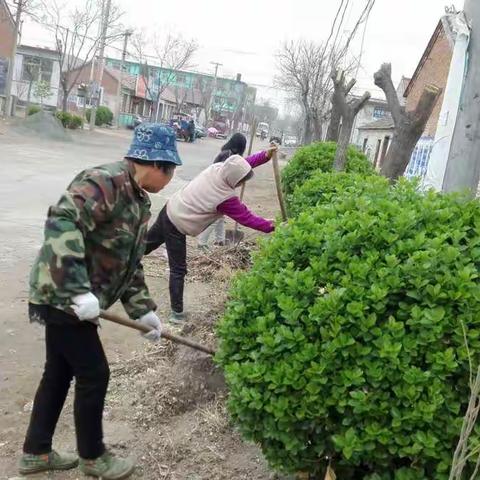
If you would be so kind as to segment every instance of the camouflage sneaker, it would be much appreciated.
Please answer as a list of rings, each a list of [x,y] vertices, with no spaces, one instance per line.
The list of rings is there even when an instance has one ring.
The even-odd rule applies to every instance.
[[[177,325],[181,325],[185,324],[186,316],[185,312],[176,312],[172,310],[170,314],[169,321],[171,323]]]
[[[103,480],[119,480],[127,478],[135,471],[135,465],[132,459],[117,458],[107,451],[102,456],[94,460],[90,460],[80,459],[80,469],[84,474],[102,479]]]
[[[78,458],[75,454],[59,453],[53,450],[50,453],[41,455],[23,454],[19,466],[19,473],[24,475],[56,470],[68,470],[77,467],[78,463]]]

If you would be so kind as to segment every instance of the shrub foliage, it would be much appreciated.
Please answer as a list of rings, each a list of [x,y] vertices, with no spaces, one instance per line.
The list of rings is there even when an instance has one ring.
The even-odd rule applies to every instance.
[[[40,106],[34,105],[32,105],[28,107],[27,114],[28,116],[33,115],[41,111],[42,110]]]
[[[75,129],[79,128],[83,126],[83,120],[80,116],[67,112],[59,111],[55,113],[56,118],[60,120],[64,128]]]
[[[96,126],[101,126],[106,124],[110,124],[113,120],[113,113],[109,108],[104,106],[99,106],[96,110],[95,122]],[[86,111],[86,117],[88,122],[90,122],[91,111],[90,109]]]
[[[259,443],[272,467],[285,471],[319,472],[323,457],[330,456],[340,479],[394,480],[447,479],[449,466],[458,437],[469,396],[469,361],[462,326],[469,344],[474,370],[480,354],[480,205],[455,196],[417,193],[415,186],[403,181],[398,187],[341,195],[332,203],[310,208],[264,242],[251,271],[237,278],[226,313],[218,328],[220,343],[217,361],[224,369],[230,391],[229,412],[245,437]]]
[[[285,194],[288,195],[292,194],[296,187],[302,184],[314,174],[318,171],[327,172],[332,171],[336,148],[336,143],[330,142],[324,142],[320,143],[316,143],[300,148],[294,155],[282,172],[282,183]],[[353,147],[348,148],[346,170],[346,172],[369,173],[373,172],[373,168],[366,156]]]
[[[73,115],[68,112],[61,111],[57,111],[55,114],[56,118],[61,122],[64,128],[68,128],[68,127],[72,120],[72,116]]]
[[[383,177],[371,174],[369,175],[353,173],[337,172],[332,172],[326,173],[319,171],[301,185],[296,188],[293,195],[287,196],[289,215],[296,217],[303,211],[313,206],[332,203],[340,196],[345,195],[360,195],[364,193],[372,193],[389,190],[389,182]]]

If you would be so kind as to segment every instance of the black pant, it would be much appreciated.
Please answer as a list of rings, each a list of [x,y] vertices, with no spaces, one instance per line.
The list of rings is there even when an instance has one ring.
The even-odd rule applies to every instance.
[[[96,326],[86,320],[75,324],[49,324],[46,318],[46,362],[44,372],[35,397],[31,418],[24,445],[24,452],[32,454],[44,454],[52,451],[52,438],[69,389],[72,378],[75,377],[74,414],[78,452],[82,459],[96,459],[104,453],[102,418],[105,397],[109,379],[109,367],[98,334]]]
[[[160,246],[165,243],[168,256],[170,271],[169,285],[171,306],[172,310],[178,313],[183,312],[183,303],[184,279],[187,273],[186,254],[186,236],[177,230],[168,217],[166,207],[164,207],[153,225],[149,230],[147,236],[146,254],[148,254]]]

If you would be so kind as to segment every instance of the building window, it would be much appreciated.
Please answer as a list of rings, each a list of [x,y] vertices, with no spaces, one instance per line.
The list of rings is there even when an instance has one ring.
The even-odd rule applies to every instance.
[[[22,80],[28,82],[32,81],[36,82],[40,81],[44,81],[50,84],[52,75],[53,65],[53,60],[39,57],[25,55],[23,58],[22,77]]]
[[[363,144],[362,151],[363,152],[365,153],[367,148],[368,142],[368,138],[364,138]]]
[[[186,75],[184,74],[177,74],[176,77],[176,84],[179,85],[185,85],[186,83]]]
[[[429,137],[424,137],[420,139],[415,148],[408,166],[405,172],[405,176],[408,178],[419,177],[422,179],[424,178],[428,167],[428,164],[433,147],[433,139]]]
[[[373,111],[373,118],[376,119],[380,119],[385,117],[386,113],[386,112],[385,108],[381,107],[375,107]]]
[[[92,97],[89,95],[71,95],[68,100],[73,102],[71,103],[76,103],[77,107],[80,108],[91,108],[93,103],[92,101]],[[103,87],[101,87],[100,90],[100,100],[99,105],[103,105]]]

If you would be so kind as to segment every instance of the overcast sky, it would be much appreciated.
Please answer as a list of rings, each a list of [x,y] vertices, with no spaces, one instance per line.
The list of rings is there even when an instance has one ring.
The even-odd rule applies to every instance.
[[[230,0],[117,0],[125,12],[123,21],[127,27],[161,32],[166,30],[180,32],[186,37],[195,38],[200,46],[194,61],[196,71],[213,72],[211,61],[223,63],[218,73],[222,76],[232,76],[241,72],[243,80],[258,87],[260,98],[270,98],[281,108],[282,96],[276,89],[264,87],[272,86],[276,72],[275,54],[282,42],[289,39],[305,38],[321,42],[328,37],[332,21],[341,0],[242,0],[238,2]],[[382,62],[392,62],[394,79],[398,82],[402,75],[411,76],[440,18],[445,12],[446,0],[377,0],[369,20],[362,57],[362,67],[358,76],[358,88],[362,90],[370,89],[375,96],[380,95],[373,85],[372,75]],[[27,24],[24,29],[24,43],[47,45],[48,41],[46,35]],[[344,27],[346,32],[353,26],[366,0],[351,0]],[[361,33],[352,48],[352,54],[360,55]],[[461,8],[464,0],[448,0],[448,4]],[[119,55],[119,51],[111,50],[110,54]]]

